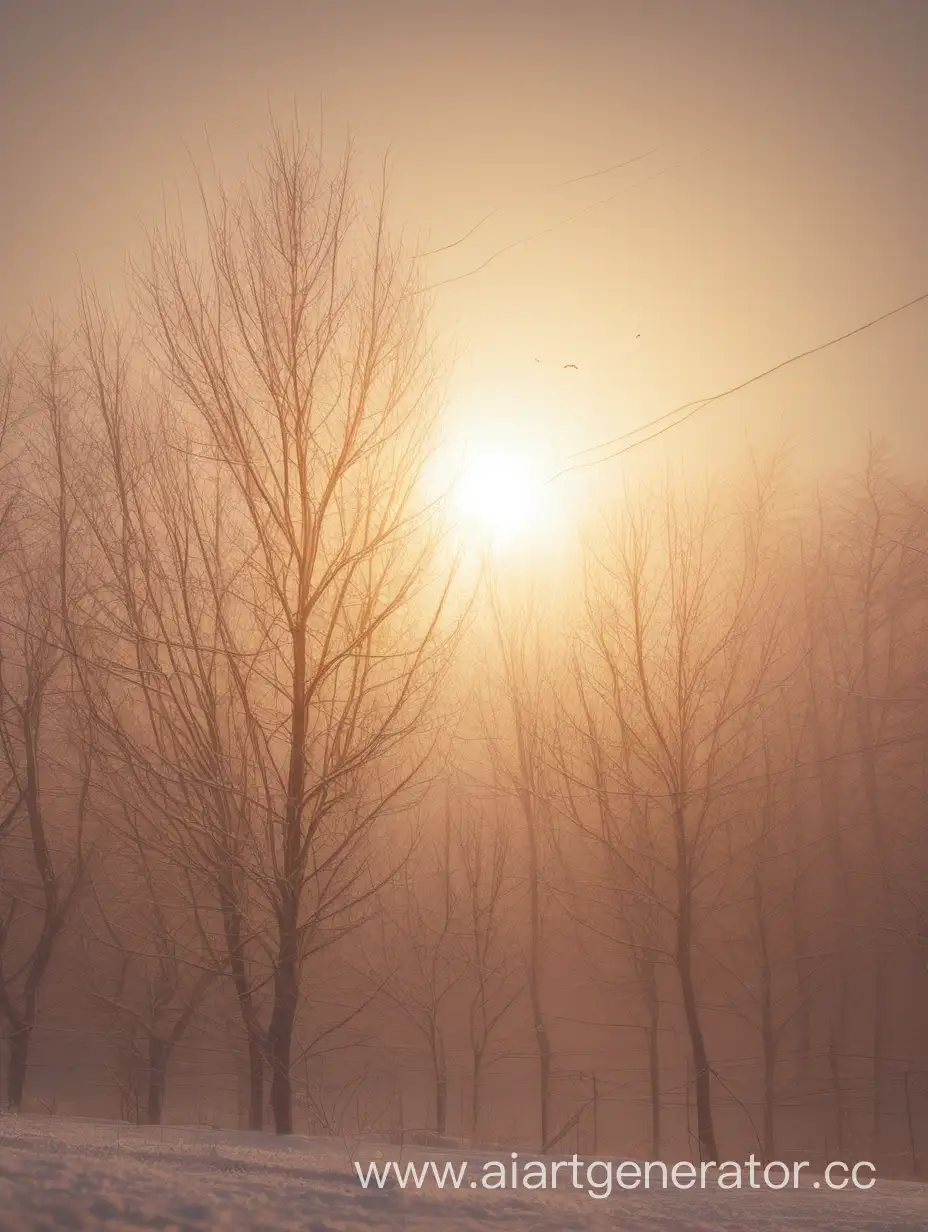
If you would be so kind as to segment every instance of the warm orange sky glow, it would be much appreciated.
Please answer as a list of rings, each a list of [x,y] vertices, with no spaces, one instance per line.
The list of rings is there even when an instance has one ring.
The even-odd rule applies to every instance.
[[[0,139],[4,185],[0,234],[0,315],[14,337],[33,306],[66,303],[78,263],[109,288],[165,198],[190,197],[191,159],[237,179],[266,126],[269,105],[282,116],[296,104],[310,128],[323,110],[326,145],[335,151],[349,125],[367,172],[390,148],[393,213],[409,244],[423,251],[455,245],[422,260],[423,281],[438,287],[433,321],[458,351],[450,392],[475,406],[503,387],[532,403],[541,377],[552,389],[578,377],[553,413],[558,431],[569,427],[574,450],[614,435],[668,408],[726,387],[918,293],[928,281],[923,219],[928,176],[923,155],[928,125],[924,70],[928,7],[917,0],[878,4],[849,0],[755,5],[657,0],[646,5],[598,0],[451,3],[269,0],[266,5],[17,1],[5,5],[0,49],[0,105],[12,121]],[[868,431],[889,433],[903,459],[926,440],[924,313],[914,312],[706,412],[634,463],[661,468],[670,453],[705,471],[721,467],[752,445],[762,451],[788,441],[813,468],[855,464]]]
[[[624,1212],[629,1167],[645,1173],[623,1229],[665,1226],[669,1180],[677,1229],[928,1229],[928,1166],[928,346],[928,0],[0,0],[0,1045],[0,1228],[326,1228],[594,1232]],[[853,1159],[871,1175],[854,1191],[827,1178]]]

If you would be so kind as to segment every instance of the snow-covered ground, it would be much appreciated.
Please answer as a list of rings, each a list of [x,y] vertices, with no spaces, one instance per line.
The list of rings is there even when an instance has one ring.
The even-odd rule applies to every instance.
[[[617,1192],[602,1202],[580,1192],[485,1191],[464,1186],[460,1190],[363,1189],[351,1161],[461,1159],[465,1156],[423,1150],[405,1151],[373,1143],[314,1138],[276,1139],[272,1136],[192,1129],[139,1129],[103,1122],[0,1116],[0,1232],[61,1232],[91,1229],[158,1229],[162,1232],[205,1232],[216,1229],[250,1232],[403,1232],[476,1232],[492,1228],[507,1232],[722,1232],[923,1232],[928,1226],[928,1186],[878,1181],[871,1191],[834,1193],[811,1187],[778,1193],[759,1191]],[[471,1174],[479,1176],[485,1156],[470,1156]]]

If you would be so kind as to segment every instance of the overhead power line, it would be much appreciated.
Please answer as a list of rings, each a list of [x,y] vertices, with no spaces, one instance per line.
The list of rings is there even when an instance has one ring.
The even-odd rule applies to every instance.
[[[690,401],[661,414],[617,436],[568,455],[568,464],[550,476],[546,482],[550,483],[568,473],[602,464],[625,454],[680,426],[706,407],[745,389],[776,372],[849,339],[927,300],[928,292],[924,292],[850,330],[778,362],[765,370],[721,391],[704,398]],[[569,460],[611,448],[616,445],[621,445],[603,456],[575,462]]]
[[[588,172],[557,183],[548,185],[523,196],[529,199],[579,183],[609,175],[634,163],[641,161],[658,152],[658,147],[649,150],[603,168]],[[421,259],[443,253],[459,246],[476,233],[488,221],[500,213],[506,206],[496,206],[458,238],[434,248],[415,254]]]
[[[473,277],[504,255],[526,244],[560,230],[581,217],[626,195],[635,189],[671,173],[685,165],[693,159],[684,159],[630,183],[602,198],[598,198],[573,212],[534,232],[519,237],[496,250],[476,266],[416,289],[412,294],[421,295],[430,293],[441,287]],[[459,240],[418,256],[423,257],[453,248],[468,238],[497,211],[492,211]],[[648,156],[642,155],[628,162],[634,162]],[[590,175],[606,174],[605,170]]]

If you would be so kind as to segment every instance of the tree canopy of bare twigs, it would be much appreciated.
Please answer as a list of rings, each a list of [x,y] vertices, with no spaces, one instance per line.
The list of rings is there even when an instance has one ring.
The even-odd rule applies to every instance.
[[[91,513],[101,577],[100,636],[114,661],[88,685],[106,744],[112,789],[147,823],[147,842],[178,867],[208,945],[234,985],[249,1043],[253,1127],[261,1123],[265,1066],[276,1129],[292,1133],[292,1046],[297,1015],[313,992],[304,982],[307,960],[357,922],[378,887],[368,851],[372,832],[405,804],[427,763],[437,690],[452,638],[442,613],[450,579],[435,570],[436,526],[419,484],[435,413],[435,376],[411,266],[389,237],[384,196],[366,210],[352,189],[349,157],[331,173],[301,135],[275,132],[256,181],[239,195],[202,190],[205,249],[169,227],[153,235],[149,264],[139,276],[140,310],[149,363],[160,378],[146,389],[130,388],[120,376],[123,344],[89,296],[84,305],[84,347],[101,450],[98,500]]]

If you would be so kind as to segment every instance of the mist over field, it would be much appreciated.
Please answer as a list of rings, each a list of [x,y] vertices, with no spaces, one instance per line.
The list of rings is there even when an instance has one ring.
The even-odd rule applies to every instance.
[[[81,17],[59,3],[5,6],[0,95],[24,102],[1,150],[9,193],[0,221],[0,994],[0,1188],[14,1227],[598,1227],[626,1203],[630,1227],[921,1227],[928,1156],[928,512],[922,340],[928,285],[921,220],[927,99],[914,50],[926,46],[925,10],[914,4],[744,7],[580,3],[572,17],[546,3],[438,14],[410,1],[387,19],[352,4],[119,11],[95,0]],[[505,1196],[358,1180],[371,1159],[428,1164],[430,1151],[477,1171],[488,1158],[625,1162],[809,1170],[801,1193],[719,1192],[568,1194],[514,1180]],[[108,63],[122,118],[106,129],[101,79],[78,65]],[[871,1168],[877,1186],[831,1187],[833,1163]],[[295,46],[307,46],[310,84],[296,73]],[[605,71],[609,45],[629,72]]]

